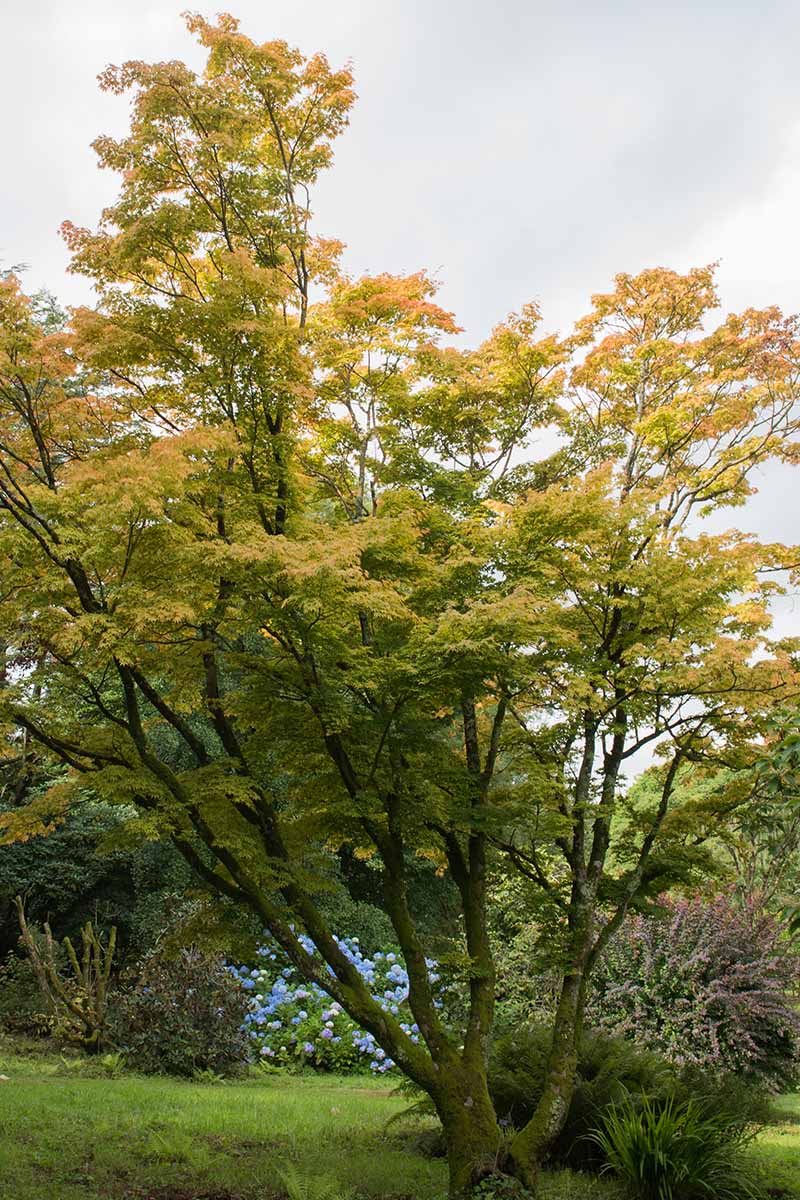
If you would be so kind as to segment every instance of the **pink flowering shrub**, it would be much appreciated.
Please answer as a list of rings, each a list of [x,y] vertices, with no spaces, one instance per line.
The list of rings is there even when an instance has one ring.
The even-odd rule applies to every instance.
[[[800,1061],[800,1015],[798,1011],[798,959],[781,942],[780,924],[754,907],[735,903],[730,896],[721,895],[713,899],[663,900],[664,915],[633,918],[611,943],[593,978],[588,1004],[587,1020],[595,1027],[627,1037],[660,1054],[679,1066],[730,1073],[777,1091],[792,1086],[797,1080]]]

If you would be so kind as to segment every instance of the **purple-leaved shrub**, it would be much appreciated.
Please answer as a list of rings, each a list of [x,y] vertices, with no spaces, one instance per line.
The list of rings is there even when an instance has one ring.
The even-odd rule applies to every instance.
[[[207,955],[195,947],[186,947],[172,957],[154,952],[141,964],[138,977],[119,988],[112,1011],[111,1028],[114,1043],[124,1054],[129,1065],[138,1071],[186,1076],[205,1071],[220,1075],[234,1074],[242,1068],[247,1058],[248,1044],[242,1024],[248,1010],[247,999],[220,955]]]
[[[794,1085],[800,1065],[800,1015],[798,1011],[798,958],[783,941],[781,925],[754,903],[744,904],[723,893],[714,898],[662,899],[662,915],[634,917],[613,939],[594,975],[589,995],[587,1019],[594,1027],[631,1038],[680,1066],[729,1073],[777,1091]]]

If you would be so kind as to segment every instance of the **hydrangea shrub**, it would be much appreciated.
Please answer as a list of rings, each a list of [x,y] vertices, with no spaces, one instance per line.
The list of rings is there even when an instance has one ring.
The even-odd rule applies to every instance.
[[[317,984],[303,982],[297,972],[271,944],[259,948],[260,966],[254,967],[243,966],[231,968],[252,1000],[244,1024],[252,1056],[280,1066],[305,1064],[318,1069],[340,1072],[368,1070],[375,1074],[385,1074],[395,1065],[371,1034],[359,1027],[337,1002],[333,1001]],[[392,950],[375,952],[371,957],[362,953],[357,938],[336,939],[342,951],[354,965],[383,1009],[395,1016],[412,1041],[419,1041],[419,1030],[408,1005],[408,976],[399,954]],[[430,981],[439,994],[435,1002],[441,1008],[444,1002],[444,987],[435,961],[427,960]],[[316,953],[312,941],[304,936],[300,940],[308,953]]]
[[[731,896],[721,895],[713,899],[663,900],[663,916],[636,916],[614,938],[595,974],[590,995],[588,1018],[595,1026],[633,1039],[682,1067],[695,1067],[729,1073],[776,1090],[792,1086],[797,1077],[800,1054],[800,1017],[797,1012],[798,960],[782,942],[780,924],[754,907],[736,903]]]

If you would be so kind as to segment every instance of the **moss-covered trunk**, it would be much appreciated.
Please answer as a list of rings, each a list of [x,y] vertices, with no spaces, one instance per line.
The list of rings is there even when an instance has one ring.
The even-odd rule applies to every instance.
[[[489,1095],[485,1072],[466,1070],[450,1071],[434,1099],[444,1131],[449,1168],[449,1197],[453,1200],[468,1196],[474,1185],[497,1169],[501,1134]]]
[[[579,1039],[582,1031],[583,1011],[583,975],[576,973],[565,977],[554,1024],[552,1045],[547,1065],[544,1087],[533,1117],[514,1139],[511,1146],[514,1173],[531,1190],[535,1192],[542,1161],[563,1128],[574,1091]]]

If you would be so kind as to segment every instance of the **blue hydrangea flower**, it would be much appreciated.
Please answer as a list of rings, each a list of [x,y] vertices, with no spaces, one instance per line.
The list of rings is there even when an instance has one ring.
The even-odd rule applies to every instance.
[[[248,992],[258,991],[244,1020],[244,1027],[257,1052],[266,1057],[296,1054],[312,1055],[315,1051],[313,1042],[300,1042],[292,1031],[305,1021],[320,1022],[320,1041],[338,1045],[342,1040],[367,1062],[372,1072],[382,1074],[394,1068],[393,1061],[368,1032],[358,1028],[339,1003],[331,998],[319,984],[302,981],[295,967],[286,964],[280,952],[268,942],[257,950],[260,968],[238,967],[230,968]],[[414,1043],[419,1043],[419,1030],[408,1009],[409,979],[405,965],[394,951],[377,951],[369,958],[362,953],[357,938],[336,938],[340,951],[356,968],[377,1004],[397,1017],[403,1032]],[[437,1007],[442,1008],[442,991],[436,960],[426,959],[426,966],[433,988]],[[330,976],[333,972],[321,959],[308,935],[298,934],[298,941]],[[291,1034],[287,1045],[278,1044],[278,1034],[287,1027]]]

